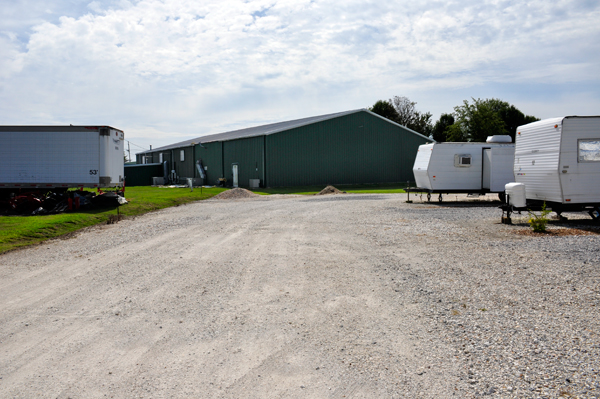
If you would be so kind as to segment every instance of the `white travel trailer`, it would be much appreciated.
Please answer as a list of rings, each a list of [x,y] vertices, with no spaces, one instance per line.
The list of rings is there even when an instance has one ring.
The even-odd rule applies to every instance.
[[[559,214],[564,211],[577,211],[588,210],[593,218],[597,219],[600,205],[600,116],[581,117],[571,116],[541,120],[517,128],[514,168],[515,182],[524,184],[527,206],[539,205],[545,202],[548,207]]]
[[[514,181],[513,168],[515,144],[511,142],[510,136],[490,136],[486,143],[476,142],[461,142],[433,143],[420,145],[413,168],[417,189],[426,192],[429,201],[432,193],[439,193],[439,201],[442,201],[442,193],[465,193],[474,194],[497,193],[503,196],[505,184]]]

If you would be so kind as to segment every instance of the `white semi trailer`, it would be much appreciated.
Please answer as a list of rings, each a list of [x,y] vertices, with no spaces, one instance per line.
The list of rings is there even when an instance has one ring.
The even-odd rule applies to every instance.
[[[25,190],[40,189],[46,190],[90,187],[92,188],[122,187],[124,183],[124,131],[107,126],[0,126],[0,189],[21,189]]]

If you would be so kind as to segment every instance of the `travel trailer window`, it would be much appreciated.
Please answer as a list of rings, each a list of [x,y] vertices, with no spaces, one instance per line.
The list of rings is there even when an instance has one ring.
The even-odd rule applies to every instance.
[[[455,167],[470,167],[472,158],[470,154],[456,154],[455,157]]]
[[[579,139],[578,142],[578,162],[600,162],[600,139]]]

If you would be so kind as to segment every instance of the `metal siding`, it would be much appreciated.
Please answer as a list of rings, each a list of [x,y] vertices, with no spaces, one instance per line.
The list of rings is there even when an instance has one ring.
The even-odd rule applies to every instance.
[[[146,164],[144,165],[125,165],[124,169],[125,169],[126,186],[148,186],[152,185],[152,177],[162,177],[163,173],[162,164]]]
[[[515,152],[514,173],[516,182],[525,184],[526,196],[529,199],[545,200],[559,203],[563,202],[558,172],[561,138],[562,118],[553,118],[518,127],[515,143]]]
[[[163,155],[163,162],[166,161],[168,162],[168,170],[170,174],[172,169],[173,169],[173,165],[171,157],[171,150],[167,150],[169,151],[162,151]]]
[[[238,177],[239,187],[249,187],[249,179],[260,179],[262,184],[264,184],[263,177],[263,137],[253,137],[251,138],[239,139],[224,142],[224,162],[225,176],[229,185],[233,181],[232,164],[238,164]]]
[[[262,184],[271,187],[328,184],[356,184],[413,181],[412,169],[419,145],[429,142],[425,138],[405,128],[364,111],[348,114],[265,136],[243,138],[222,142],[218,141],[196,146],[195,156],[190,146],[183,165],[179,160],[179,149],[173,149],[178,172],[181,177],[195,176],[195,163],[199,158],[207,168],[205,184],[217,185],[219,177],[225,177],[230,185],[232,178],[232,163],[239,164],[239,182],[241,187],[247,187],[250,179],[260,179]],[[152,162],[158,162],[158,153],[162,151],[165,160],[171,161],[171,150],[152,152]],[[170,161],[169,169],[173,169]]]
[[[489,182],[491,191],[496,192],[504,191],[504,184],[515,180],[512,174],[514,151],[514,144],[485,143],[471,142],[448,142],[444,143],[435,143],[420,147],[413,169],[417,187],[426,188],[437,191],[450,190],[478,191],[486,187],[482,187],[484,148],[492,149],[491,155],[492,159],[490,173],[491,180]],[[455,167],[455,155],[467,154],[471,156],[471,165],[467,167]]]
[[[267,165],[268,185],[273,187],[280,186],[296,186],[326,184],[350,184],[413,181],[412,168],[419,145],[426,143],[425,139],[400,126],[394,124],[365,112],[358,112],[267,136]]]
[[[122,185],[122,180],[124,176],[124,135],[122,131],[113,129],[108,129],[108,135],[99,134],[100,144],[99,171],[100,181],[105,180],[109,182],[107,186]],[[101,187],[105,185],[102,183]]]
[[[413,173],[415,180],[416,186],[422,188],[433,189],[428,171],[429,171],[429,165],[432,154],[434,148],[434,144],[423,144],[418,148],[418,152],[414,164],[413,169]]]
[[[193,155],[193,147],[187,147],[174,150],[174,155],[176,163],[177,173],[179,177],[184,178],[191,178],[195,177],[195,162]],[[180,160],[180,152],[182,149],[184,152],[184,160],[182,163]]]
[[[12,131],[4,129],[0,133],[0,183],[20,183],[36,184],[40,183],[67,184],[93,186],[99,184],[101,147],[101,139],[97,130],[80,131],[64,128],[64,130],[50,132],[38,130],[26,131]],[[89,172],[95,170],[95,175]],[[121,165],[123,160],[121,152]],[[113,184],[118,183],[118,178]]]
[[[207,185],[218,185],[219,183],[218,178],[223,177],[222,164],[222,142],[210,142],[212,143],[207,143],[202,146],[196,146],[196,158],[194,163],[198,160],[202,160],[202,165],[208,168],[205,171],[207,178],[203,183]]]
[[[364,109],[360,110],[355,110],[340,112],[332,114],[322,115],[294,120],[275,123],[236,130],[222,133],[203,136],[154,149],[160,151],[165,151],[178,148],[186,147],[196,143],[220,142],[244,138],[257,137],[261,137],[265,135],[273,134],[293,128],[310,124],[320,121],[330,119],[349,114],[364,111]],[[151,149],[148,153],[153,152]]]
[[[570,199],[569,203],[596,203],[600,202],[600,162],[579,162],[578,157],[578,143],[579,139],[591,139],[600,140],[600,117],[572,117],[563,119],[563,122],[559,173],[564,200]]]
[[[514,154],[515,144],[510,145],[501,145],[496,147],[492,147],[491,180],[490,190],[493,192],[505,192],[505,185],[515,181],[513,172],[514,164]]]

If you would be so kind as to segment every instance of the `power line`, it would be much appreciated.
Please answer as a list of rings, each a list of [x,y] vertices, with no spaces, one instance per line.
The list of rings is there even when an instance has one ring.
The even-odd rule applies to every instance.
[[[128,140],[125,140],[132,145],[144,150],[150,150],[150,148],[146,148],[142,146],[136,144]]]

